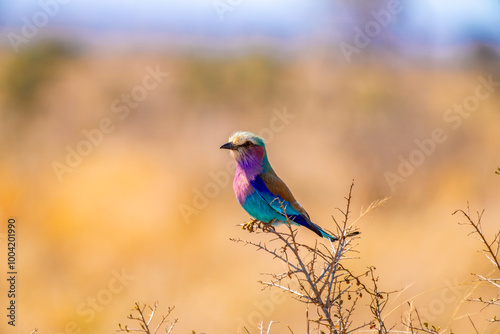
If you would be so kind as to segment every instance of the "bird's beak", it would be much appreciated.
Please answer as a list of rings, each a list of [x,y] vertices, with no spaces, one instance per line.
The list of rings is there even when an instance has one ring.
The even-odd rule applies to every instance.
[[[220,149],[223,149],[236,150],[239,148],[231,142],[229,142],[225,144],[220,147]]]

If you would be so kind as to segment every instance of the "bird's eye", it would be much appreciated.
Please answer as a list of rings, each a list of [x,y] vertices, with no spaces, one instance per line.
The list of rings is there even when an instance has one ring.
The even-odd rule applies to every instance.
[[[243,144],[241,145],[244,147],[248,147],[253,145],[254,144],[250,141],[247,141]]]

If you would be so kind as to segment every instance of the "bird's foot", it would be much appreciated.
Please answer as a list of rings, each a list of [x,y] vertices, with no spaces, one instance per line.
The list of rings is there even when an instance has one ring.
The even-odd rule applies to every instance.
[[[272,225],[275,221],[275,219],[267,223],[265,222],[260,221],[256,219],[253,219],[252,221],[242,224],[242,229],[247,230],[250,232],[254,232],[256,229],[260,229],[265,232],[274,232],[275,230],[274,226]]]
[[[251,233],[252,232],[254,232],[255,227],[258,226],[259,226],[260,221],[256,219],[253,219],[252,221],[242,224],[242,229],[247,230]]]
[[[275,230],[274,226],[272,225],[275,221],[277,219],[274,219],[269,222],[268,223],[260,221],[259,222],[258,226],[265,232],[274,232]]]

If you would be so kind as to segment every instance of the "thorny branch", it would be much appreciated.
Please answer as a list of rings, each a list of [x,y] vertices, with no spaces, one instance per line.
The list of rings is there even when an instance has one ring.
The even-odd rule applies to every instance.
[[[377,285],[378,279],[373,272],[375,268],[370,267],[366,273],[356,276],[344,266],[346,261],[355,258],[352,253],[356,253],[354,242],[358,233],[354,228],[350,220],[352,197],[354,182],[350,186],[346,201],[346,206],[344,210],[336,208],[341,217],[331,216],[337,229],[335,234],[338,240],[325,244],[326,238],[316,242],[312,245],[302,243],[297,236],[298,231],[293,224],[286,216],[285,229],[264,228],[259,223],[257,233],[268,233],[274,237],[268,242],[261,242],[257,243],[240,239],[231,240],[250,245],[270,255],[284,264],[286,271],[279,273],[268,273],[269,280],[261,281],[265,288],[277,288],[290,293],[292,297],[306,304],[306,314],[308,334],[312,325],[324,332],[326,328],[330,334],[343,334],[355,332],[362,328],[377,329],[379,333],[388,333],[382,313],[390,293],[380,292]],[[371,298],[370,307],[374,320],[364,322],[353,318],[353,314],[364,293]],[[364,215],[388,200],[384,199],[369,206],[361,215]],[[370,283],[364,284],[365,277],[369,277]],[[284,204],[280,202],[283,212],[286,212]]]
[[[473,227],[473,231],[469,234],[475,234],[477,237],[485,247],[481,252],[495,267],[495,272],[500,273],[500,258],[499,254],[500,248],[500,230],[494,234],[493,241],[489,241],[483,231],[482,220],[484,210],[476,213],[478,218],[473,219],[470,213],[469,204],[467,202],[467,211],[461,210],[457,210],[452,214],[462,213],[467,220],[467,222],[461,225],[469,225]],[[498,291],[500,291],[500,278],[490,278],[482,275],[474,274],[480,282],[486,283],[494,287],[497,291],[497,296],[490,299],[485,299],[481,297],[468,300],[470,301],[482,303],[484,309],[490,306],[500,306],[500,297],[498,297]],[[495,322],[500,322],[500,320],[496,316],[488,321]]]

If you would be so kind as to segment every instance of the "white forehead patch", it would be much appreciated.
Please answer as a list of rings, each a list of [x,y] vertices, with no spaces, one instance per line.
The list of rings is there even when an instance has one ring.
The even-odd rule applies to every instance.
[[[241,145],[248,141],[252,142],[253,144],[257,144],[257,142],[253,133],[247,132],[235,132],[229,139],[229,141],[236,145]]]

